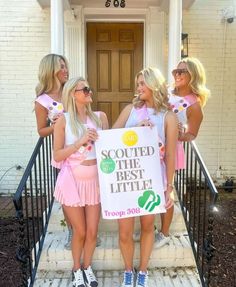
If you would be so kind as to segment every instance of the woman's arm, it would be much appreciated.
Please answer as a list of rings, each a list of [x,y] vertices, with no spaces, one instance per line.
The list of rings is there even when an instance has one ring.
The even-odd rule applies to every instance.
[[[98,136],[98,135],[95,129],[87,129],[83,136],[72,144],[65,147],[65,128],[66,122],[64,114],[63,116],[60,116],[56,122],[54,128],[54,138],[53,153],[53,157],[56,162],[59,162],[64,160],[74,153],[78,150],[83,146],[86,146],[89,142],[97,140]]]
[[[53,157],[56,162],[59,162],[64,160],[72,154],[76,152],[77,150],[76,146],[74,144],[70,145],[65,148],[64,149],[65,139],[65,126],[66,122],[65,117],[64,115],[59,118],[54,127],[54,132],[53,151]]]
[[[166,139],[165,154],[166,174],[167,181],[166,194],[166,208],[170,207],[173,203],[172,197],[171,199],[170,197],[172,190],[173,192],[173,187],[175,171],[175,164],[176,150],[178,135],[178,121],[176,115],[171,111],[169,111],[166,116],[165,121],[165,135]]]
[[[108,121],[107,116],[104,112],[100,112],[100,116],[102,124],[102,129],[104,130],[109,129],[109,125]]]
[[[123,109],[118,118],[112,127],[113,129],[120,128],[124,128],[129,116],[133,106],[134,105],[130,104],[128,105]]]
[[[191,141],[195,139],[197,137],[200,126],[203,119],[203,114],[202,109],[199,103],[198,102],[194,104],[187,109],[187,126],[185,131],[184,132],[180,132],[179,136],[179,140],[182,141]]]
[[[40,137],[45,137],[53,133],[53,129],[54,127],[53,125],[49,126],[48,125],[48,110],[39,103],[37,102],[35,102],[35,112],[37,124],[37,130]]]

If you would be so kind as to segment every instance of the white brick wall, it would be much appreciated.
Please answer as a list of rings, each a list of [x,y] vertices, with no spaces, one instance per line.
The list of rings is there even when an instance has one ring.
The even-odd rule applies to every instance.
[[[205,67],[207,75],[207,86],[211,90],[212,96],[206,106],[204,119],[197,142],[201,153],[208,167],[211,174],[216,178],[216,172],[219,167],[222,168],[220,181],[224,180],[226,176],[232,176],[236,177],[236,122],[235,118],[236,106],[236,20],[231,24],[222,22],[222,10],[233,5],[233,0],[197,0],[189,10],[183,12],[183,31],[189,35],[189,55],[199,58],[203,63]]]
[[[0,76],[0,154],[0,192],[8,193],[15,190],[23,172],[23,169],[18,171],[14,167],[7,172],[8,169],[17,165],[26,166],[36,142],[38,138],[35,121],[35,116],[33,111],[34,93],[34,89],[37,82],[37,74],[39,62],[44,55],[50,52],[50,29],[49,10],[42,10],[36,1],[26,0],[17,1],[0,0],[0,65],[1,69]]]
[[[37,74],[39,62],[44,55],[50,52],[50,11],[46,9],[42,10],[36,0],[0,0],[0,7],[0,130],[0,192],[7,192],[14,191],[24,170],[11,169],[4,175],[8,169],[17,165],[26,166],[36,142],[38,138],[36,129],[35,116],[33,111],[34,89],[37,82]],[[203,157],[213,177],[220,165],[222,169],[222,176],[236,176],[236,127],[235,123],[236,101],[236,21],[225,26],[221,21],[221,10],[233,4],[233,0],[196,0],[191,8],[183,13],[183,31],[189,34],[189,55],[197,57],[202,61],[206,69],[208,86],[212,92],[212,96],[205,109],[205,116],[197,142]],[[223,58],[223,47],[224,31],[226,31],[225,58]]]

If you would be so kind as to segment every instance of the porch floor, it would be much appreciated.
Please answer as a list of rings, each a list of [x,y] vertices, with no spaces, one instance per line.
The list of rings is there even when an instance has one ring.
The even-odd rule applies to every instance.
[[[198,287],[202,286],[199,281],[199,277],[197,273],[195,268],[171,268],[167,269],[163,268],[152,270],[149,271],[149,281],[148,286],[151,287],[189,287]],[[71,271],[57,271],[59,272],[51,271],[41,271],[37,276],[34,287],[68,287],[72,286],[71,279]],[[100,287],[120,287],[122,283],[123,273],[122,271],[95,271]]]

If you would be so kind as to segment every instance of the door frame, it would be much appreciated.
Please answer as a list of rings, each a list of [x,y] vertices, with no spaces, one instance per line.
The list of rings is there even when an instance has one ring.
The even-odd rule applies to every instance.
[[[72,59],[74,68],[70,69],[70,74],[73,76],[81,75],[87,78],[87,50],[86,27],[87,22],[104,22],[127,23],[134,23],[136,22],[143,23],[144,27],[143,44],[143,66],[155,66],[159,68],[166,77],[167,70],[166,67],[167,57],[166,48],[167,44],[166,37],[166,14],[157,7],[127,9],[109,8],[84,8],[81,6],[76,6],[74,10],[75,17],[72,17],[71,13],[67,14],[65,19],[66,29],[74,29],[78,30],[72,35],[77,38],[76,43],[79,48],[77,52],[75,53],[70,45],[73,45],[70,36],[66,34],[65,50],[70,62],[70,58]]]
[[[101,9],[95,8],[85,8],[83,9],[84,13],[85,33],[85,38],[86,36],[86,24],[89,22],[103,22],[124,23],[134,23],[136,22],[143,23],[144,27],[143,44],[143,66],[145,66],[145,44],[146,42],[145,37],[146,33],[145,32],[146,28],[145,26],[146,20],[145,22],[146,16],[146,9],[133,9],[127,12],[126,13],[126,9],[108,8]],[[84,42],[85,44],[85,59],[87,59],[87,54],[86,55],[87,47],[87,43],[86,38]],[[87,60],[86,61],[85,72],[87,76]]]

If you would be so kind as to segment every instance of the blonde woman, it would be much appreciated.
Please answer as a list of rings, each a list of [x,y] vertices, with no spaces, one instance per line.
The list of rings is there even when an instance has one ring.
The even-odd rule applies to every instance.
[[[64,110],[63,106],[61,102],[62,92],[63,87],[69,76],[68,63],[65,57],[61,55],[55,54],[49,54],[44,56],[40,62],[38,74],[38,79],[39,81],[36,88],[35,112],[37,123],[37,127],[38,133],[40,137],[45,137],[53,133],[54,125]],[[72,235],[72,231],[70,227],[70,224],[64,213],[64,215],[68,229],[68,234],[65,246],[68,249],[70,249],[71,239]],[[52,158],[52,163],[55,168],[60,168],[60,164],[56,164]]]
[[[41,137],[45,137],[53,133],[54,124],[58,118],[63,112],[63,106],[61,102],[62,90],[65,83],[68,79],[68,64],[66,58],[63,56],[55,54],[48,54],[40,61],[38,76],[39,82],[36,88],[35,112],[36,116],[38,133]],[[51,125],[48,125],[48,120],[50,121]]]
[[[206,79],[205,70],[201,62],[195,58],[183,58],[172,72],[175,81],[174,85],[174,89],[170,91],[169,98],[169,102],[174,113],[177,115],[179,123],[179,132],[176,157],[176,170],[185,169],[185,161],[183,145],[183,141],[192,141],[197,137],[199,129],[203,119],[203,109],[210,95],[210,91],[206,88]],[[162,223],[161,230],[155,234],[155,247],[158,249],[170,241],[169,232],[170,225],[172,221],[174,210],[174,205],[166,211],[168,212],[161,215]]]
[[[133,103],[124,108],[114,125],[113,128],[118,128],[140,126],[152,126],[158,130],[158,136],[157,143],[160,147],[160,154],[162,171],[163,183],[165,190],[166,208],[170,207],[173,203],[171,196],[173,185],[173,181],[175,169],[175,154],[178,130],[176,115],[168,109],[168,93],[166,84],[164,78],[159,70],[155,68],[146,68],[139,72],[136,76],[135,80],[137,95],[134,99]],[[140,262],[135,287],[148,287],[148,273],[147,269],[153,246],[154,238],[154,223],[155,215],[146,215],[140,217],[141,230],[140,251]],[[125,266],[124,277],[122,287],[133,287],[134,281],[134,268],[133,264],[134,248],[134,244],[133,235],[135,218],[118,219],[119,229],[119,243]]]
[[[96,158],[94,143],[98,137],[97,130],[108,129],[108,121],[106,115],[102,112],[93,112],[90,105],[92,101],[92,92],[86,80],[82,78],[75,78],[68,81],[64,86],[62,100],[63,105],[66,111],[57,121],[54,128],[54,159],[62,164],[60,172],[57,179],[54,196],[61,203],[66,214],[72,226],[72,242],[71,246],[73,261],[73,287],[80,287],[90,286],[95,287],[99,285],[91,267],[93,254],[95,249],[100,215],[100,198]]]

